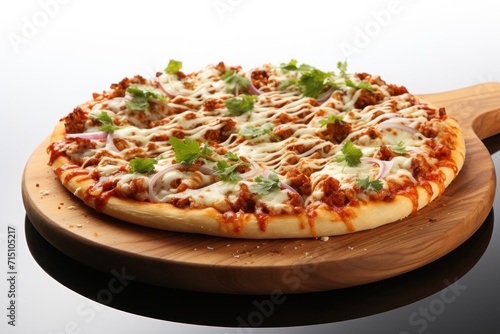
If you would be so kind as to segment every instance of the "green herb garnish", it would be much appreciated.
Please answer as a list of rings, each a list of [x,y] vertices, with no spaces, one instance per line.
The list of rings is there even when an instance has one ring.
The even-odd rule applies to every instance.
[[[126,88],[126,92],[128,93],[134,98],[126,104],[132,110],[144,110],[148,109],[149,105],[149,99],[152,99],[164,102],[166,98],[163,94],[159,94],[148,90],[143,90],[136,86]]]
[[[297,60],[293,59],[288,64],[283,63],[279,66],[285,71],[296,71],[297,73],[296,77],[285,80],[281,82],[278,88],[280,90],[284,90],[291,86],[298,86],[304,96],[309,97],[317,98],[324,90],[329,85],[324,81],[334,73],[332,72],[324,72],[304,63],[297,67]]]
[[[150,172],[154,170],[155,166],[158,162],[158,160],[153,158],[144,158],[136,157],[129,161],[130,172],[133,173],[140,173],[142,174]]]
[[[174,151],[175,159],[177,163],[183,163],[192,164],[200,157],[207,157],[214,152],[208,147],[208,142],[206,142],[202,148],[196,140],[189,138],[185,138],[182,140],[176,137],[172,137],[168,140]]]
[[[277,190],[281,188],[281,183],[276,172],[272,171],[267,177],[260,175],[255,178],[255,183],[250,186],[250,191],[257,194],[262,195],[266,195]]]
[[[393,146],[392,146],[391,150],[400,155],[405,155],[407,152],[405,145],[403,141],[400,141],[397,145]]]
[[[240,115],[244,113],[252,110],[254,106],[254,102],[257,100],[257,96],[244,94],[230,99],[225,101],[225,105],[228,110],[234,115]]]
[[[265,135],[267,135],[275,139],[280,139],[273,131],[273,125],[270,123],[266,123],[258,127],[253,127],[255,126],[249,125],[243,126],[240,130],[239,135],[243,136],[246,138],[256,138]]]
[[[100,128],[101,131],[109,133],[114,131],[120,129],[120,127],[115,125],[113,121],[106,111],[101,111],[101,113],[97,115],[91,115],[92,118],[102,123],[102,125]]]
[[[323,127],[329,125],[327,124],[332,124],[336,123],[343,124],[343,116],[335,115],[330,115],[327,119],[321,120],[319,121],[320,127]]]
[[[324,72],[320,70],[316,69],[312,69],[312,70],[303,74],[299,79],[298,84],[304,96],[316,98],[325,90],[326,85],[324,81],[334,73],[330,72]]]
[[[231,164],[227,161],[223,160],[219,160],[213,168],[216,174],[222,181],[229,182],[236,182],[242,179],[241,178],[240,176],[237,172],[237,168],[240,166],[249,165],[247,164],[242,162],[233,164]]]
[[[228,152],[223,156],[230,161],[238,161],[240,160],[238,156],[234,153],[232,152]]]
[[[299,66],[297,66],[298,62],[296,59],[291,59],[287,64],[283,63],[280,64],[280,68],[286,71],[293,71],[306,72],[311,70],[315,68],[311,66],[306,64],[302,64]]]
[[[347,166],[354,167],[361,163],[361,158],[363,155],[362,151],[359,148],[355,147],[353,143],[349,140],[347,140],[344,144],[341,150],[342,154],[338,155],[334,160],[334,162],[344,162],[344,161],[349,165]]]
[[[344,77],[346,75],[347,69],[347,60],[343,62],[338,61],[340,62],[337,63],[337,68],[339,71],[339,76]]]
[[[362,189],[365,190],[372,189],[378,192],[379,191],[383,188],[383,184],[380,180],[376,180],[370,181],[368,177],[364,179],[357,179],[356,181],[356,185]]]
[[[249,88],[250,84],[250,82],[248,78],[237,73],[233,70],[229,70],[231,71],[226,71],[221,77],[226,83],[228,92],[233,93],[237,96],[240,91],[241,90],[245,91]]]
[[[357,84],[356,84],[349,79],[346,78],[345,81],[346,86],[349,87],[357,89],[364,89],[368,91],[373,92],[373,88],[372,88],[371,84],[365,81],[362,81]]]
[[[173,60],[171,59],[168,64],[164,71],[168,74],[174,74],[178,73],[181,69],[182,67],[182,63],[181,61]]]
[[[291,59],[287,64],[283,63],[280,64],[280,68],[281,68],[286,71],[294,71],[298,70],[297,64],[298,64],[297,60],[295,59]]]

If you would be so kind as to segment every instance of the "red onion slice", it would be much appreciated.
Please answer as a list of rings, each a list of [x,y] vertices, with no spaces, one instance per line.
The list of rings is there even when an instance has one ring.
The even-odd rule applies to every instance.
[[[317,98],[316,97],[317,102],[321,104],[325,102],[325,101],[329,99],[335,90],[335,88],[331,87],[331,88],[327,90],[327,91],[323,93]]]
[[[247,159],[252,166],[252,168],[248,172],[240,174],[239,176],[243,179],[247,179],[252,177],[258,174],[263,172],[263,169],[254,161],[250,159]]]
[[[113,138],[112,134],[110,133],[109,133],[106,139],[106,144],[105,148],[109,150],[110,151],[119,153],[119,152],[118,148],[114,145]]]
[[[187,96],[187,94],[185,94],[172,88],[172,87],[163,83],[158,79],[157,78],[158,88],[170,98],[174,98],[177,96]]]
[[[282,182],[280,182],[280,189],[285,189],[293,193],[297,194],[299,200],[302,207],[304,206],[304,200],[302,196],[301,196],[299,192],[289,185]]]
[[[250,84],[248,90],[249,93],[253,95],[261,95],[263,92],[260,90],[253,84],[252,79],[252,73],[256,70],[258,70],[258,68],[253,68],[255,69],[252,69],[246,73],[247,79],[249,80]]]
[[[151,179],[148,186],[149,198],[154,202],[160,202],[160,201],[154,192],[154,187],[159,180],[167,173],[175,170],[184,169],[195,169],[206,175],[213,175],[214,171],[211,169],[203,166],[187,164],[185,163],[181,163],[179,164],[175,164],[167,167],[161,170],[154,175]]]
[[[379,167],[379,171],[375,179],[379,180],[385,178],[389,172],[392,167],[393,163],[392,161],[386,161],[374,158],[367,157],[363,157],[362,159],[361,157],[361,161],[365,163],[373,163],[378,165]]]

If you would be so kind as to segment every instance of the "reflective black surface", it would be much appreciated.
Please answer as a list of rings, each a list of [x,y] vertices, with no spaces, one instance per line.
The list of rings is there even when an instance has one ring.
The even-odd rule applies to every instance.
[[[155,318],[172,321],[215,326],[227,326],[252,325],[252,321],[266,327],[291,326],[330,323],[353,319],[393,310],[417,301],[453,286],[460,286],[459,280],[480,260],[488,246],[493,232],[494,216],[492,211],[483,225],[468,241],[446,256],[426,266],[412,272],[390,279],[362,286],[345,289],[314,293],[288,295],[275,298],[265,295],[258,296],[214,294],[171,289],[149,285],[128,278],[126,268],[112,273],[104,273],[77,262],[60,252],[46,241],[26,219],[25,225],[26,237],[31,251],[36,260],[44,270],[65,286],[97,302],[129,312]],[[123,277],[125,288],[112,295],[101,291],[111,281],[119,276]],[[263,317],[256,315],[244,319],[241,315],[249,315],[259,310]],[[443,298],[449,300],[454,299],[454,291]],[[116,289],[120,289],[118,282]]]
[[[52,277],[66,287],[68,294],[75,292],[89,299],[112,308],[125,311],[119,314],[125,322],[138,315],[157,320],[165,321],[165,330],[171,322],[193,325],[190,332],[212,330],[223,333],[284,332],[297,330],[296,326],[307,326],[308,330],[317,333],[469,333],[499,333],[500,323],[497,318],[500,313],[500,234],[494,212],[500,211],[500,200],[497,195],[493,209],[480,229],[466,242],[444,257],[422,268],[394,278],[362,286],[326,292],[279,296],[262,295],[256,296],[211,294],[170,289],[148,285],[128,278],[126,268],[108,273],[101,272],[73,260],[57,250],[40,236],[27,218],[25,222],[26,239],[33,258]],[[500,155],[495,153],[500,147],[500,136],[496,136],[485,141],[496,165],[500,167]]]

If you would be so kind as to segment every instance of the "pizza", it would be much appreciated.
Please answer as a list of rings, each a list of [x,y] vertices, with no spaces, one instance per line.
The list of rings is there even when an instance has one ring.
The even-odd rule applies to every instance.
[[[148,79],[138,75],[125,78],[101,93],[94,93],[90,100],[78,105],[58,122],[50,138],[48,162],[63,186],[88,206],[103,214],[126,222],[169,231],[235,238],[264,239],[291,238],[317,238],[340,235],[374,228],[399,221],[417,212],[442,195],[448,185],[456,178],[464,163],[465,145],[460,126],[446,111],[408,92],[405,87],[387,83],[375,74],[347,72],[347,62],[338,62],[335,70],[327,72],[294,59],[278,65],[268,64],[249,69],[220,62],[190,73],[183,72],[181,61],[170,60],[165,70]]]

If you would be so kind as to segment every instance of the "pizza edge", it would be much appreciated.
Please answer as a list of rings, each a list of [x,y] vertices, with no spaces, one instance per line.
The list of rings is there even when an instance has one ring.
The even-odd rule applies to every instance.
[[[448,117],[445,121],[454,131],[454,140],[451,158],[455,168],[439,167],[444,176],[442,184],[432,181],[428,182],[432,189],[432,194],[420,185],[416,187],[418,204],[408,196],[397,194],[391,202],[373,201],[346,208],[347,215],[337,213],[324,205],[319,207],[314,218],[308,218],[306,214],[269,216],[263,225],[253,213],[238,213],[230,220],[224,218],[222,213],[213,208],[196,209],[190,208],[179,208],[167,203],[142,202],[110,196],[98,211],[117,219],[138,225],[163,230],[188,233],[197,233],[214,236],[237,238],[262,239],[306,238],[341,235],[371,229],[401,220],[420,210],[439,197],[457,176],[465,161],[465,143],[460,126],[454,118]],[[79,176],[69,177],[71,169],[57,174],[59,179],[65,188],[79,198],[87,205],[96,209],[95,198],[85,195],[94,182],[87,178]],[[65,138],[64,122],[60,122],[55,128],[50,139],[50,143]],[[52,167],[55,172],[59,167],[72,162],[63,154],[53,161]]]

